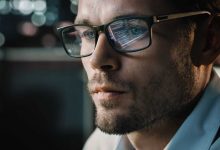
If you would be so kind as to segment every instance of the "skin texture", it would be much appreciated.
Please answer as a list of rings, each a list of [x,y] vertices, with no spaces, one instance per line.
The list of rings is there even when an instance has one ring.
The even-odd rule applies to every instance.
[[[83,64],[88,77],[88,88],[96,108],[96,125],[103,131],[110,134],[126,134],[133,146],[137,149],[143,149],[147,147],[150,149],[163,149],[185,118],[192,110],[210,78],[212,63],[217,54],[210,48],[206,48],[207,38],[200,35],[207,35],[207,28],[210,23],[210,18],[207,17],[201,22],[199,27],[194,24],[189,25],[181,23],[184,20],[175,20],[153,25],[152,32],[152,45],[148,48],[142,51],[124,54],[116,52],[108,43],[105,34],[100,33],[96,47],[92,55],[81,60]],[[80,0],[76,23],[81,23],[85,22],[94,25],[101,25],[112,21],[115,17],[133,14],[134,15],[157,15],[178,12],[178,9],[165,1],[159,0],[123,0]]]

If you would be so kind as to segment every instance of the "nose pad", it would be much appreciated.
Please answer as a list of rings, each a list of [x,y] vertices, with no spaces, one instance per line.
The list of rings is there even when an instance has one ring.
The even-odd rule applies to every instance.
[[[118,53],[113,49],[109,43],[107,38],[105,34],[104,33],[100,33],[96,43],[96,46],[94,51],[90,58],[90,63],[92,67],[92,68],[96,69],[105,70],[113,70],[118,69],[119,65],[119,53]]]

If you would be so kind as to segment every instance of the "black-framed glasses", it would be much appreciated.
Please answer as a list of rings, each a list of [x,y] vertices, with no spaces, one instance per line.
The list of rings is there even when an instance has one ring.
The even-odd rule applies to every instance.
[[[205,14],[210,15],[212,14],[208,11],[195,11],[191,12],[187,12],[166,15],[156,16],[149,16],[125,17],[118,19],[112,21],[106,24],[99,26],[93,26],[81,24],[76,24],[68,26],[62,27],[57,28],[63,45],[65,50],[69,56],[77,58],[85,57],[91,55],[95,49],[98,39],[100,31],[101,32],[105,33],[108,41],[112,48],[116,51],[126,53],[139,51],[147,48],[151,45],[152,41],[152,26],[153,24],[175,19],[192,16]]]

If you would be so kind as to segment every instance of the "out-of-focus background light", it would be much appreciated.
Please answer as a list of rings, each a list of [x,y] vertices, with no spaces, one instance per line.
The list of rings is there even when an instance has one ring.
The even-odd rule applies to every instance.
[[[42,13],[33,13],[31,17],[31,19],[32,23],[36,26],[43,26],[46,22],[46,16]]]
[[[3,33],[0,32],[0,47],[4,45],[5,41],[5,37]]]
[[[76,14],[77,12],[77,10],[78,0],[71,0],[71,2],[70,9],[72,13]]]
[[[20,34],[25,36],[32,37],[36,35],[38,30],[39,29],[30,22],[23,22],[18,25],[18,30]]]
[[[72,22],[68,24],[73,23],[77,10],[78,0],[64,0],[66,1],[58,0],[0,0],[0,31],[4,37],[4,44],[1,45],[1,47],[37,47],[48,47],[48,45],[56,47],[61,45],[56,32],[56,28],[63,23],[68,22]],[[51,39],[52,44],[45,44],[45,39],[47,33],[50,34],[50,37],[53,36],[52,41]],[[3,44],[3,39],[2,42]]]
[[[14,0],[14,3],[17,3],[19,5],[15,5],[15,8],[21,12],[19,13],[25,14],[23,15],[28,15],[32,13],[34,8],[33,2],[29,0],[24,0],[26,1],[22,0]]]
[[[32,13],[33,12],[45,12],[47,9],[47,4],[45,0],[34,0],[36,1],[32,0],[14,0],[9,2],[10,5],[8,6],[11,6],[14,11],[17,11],[24,15],[28,15]]]
[[[34,11],[39,12],[46,12],[47,8],[47,4],[45,0],[37,0],[39,1],[35,1],[33,2],[34,6]]]
[[[0,14],[6,14],[10,13],[11,9],[10,2],[6,0],[1,0],[0,3]]]
[[[6,5],[6,1],[5,0],[1,0],[0,3],[0,10],[4,9]]]
[[[45,13],[46,19],[46,25],[51,26],[49,25],[53,25],[53,23],[57,21],[58,17],[57,13],[56,13],[52,11],[48,11]]]
[[[81,150],[84,142],[88,137],[91,132],[93,127],[92,116],[92,106],[84,89],[84,81],[81,63],[67,56],[57,35],[56,28],[62,26],[73,24],[77,11],[78,0],[0,0],[0,93],[0,110],[1,122],[0,135],[2,140],[0,148],[7,147],[7,149],[37,150],[45,150],[51,149],[62,150]]]
[[[78,0],[70,0],[72,4],[77,5],[78,5]]]

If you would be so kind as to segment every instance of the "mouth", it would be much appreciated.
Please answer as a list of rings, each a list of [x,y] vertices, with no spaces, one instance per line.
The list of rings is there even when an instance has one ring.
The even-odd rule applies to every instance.
[[[128,92],[128,91],[122,88],[109,86],[95,86],[97,87],[93,88],[94,89],[90,91],[92,92],[90,92],[94,100],[103,100],[101,101],[105,100],[109,101],[110,100],[115,100],[120,99],[121,96]]]

